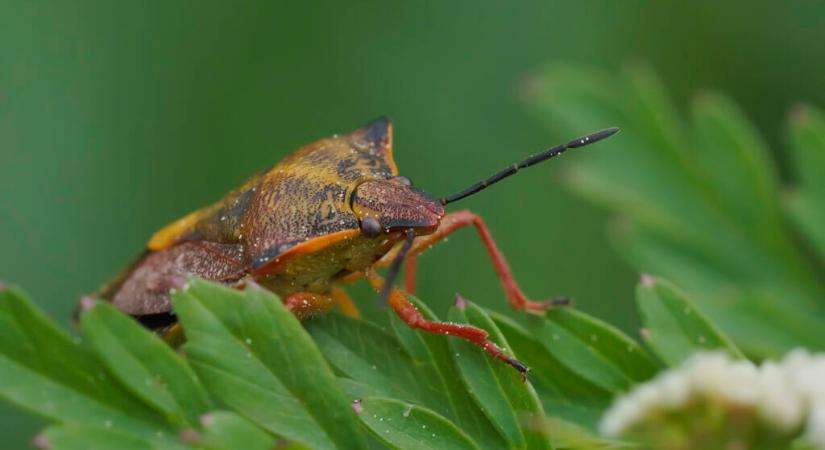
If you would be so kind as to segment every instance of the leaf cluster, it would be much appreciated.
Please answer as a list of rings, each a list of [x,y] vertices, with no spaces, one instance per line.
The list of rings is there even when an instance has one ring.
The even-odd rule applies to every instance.
[[[689,117],[684,118],[659,79],[645,66],[631,66],[616,75],[577,67],[551,66],[531,80],[527,99],[542,122],[566,133],[581,133],[600,123],[619,126],[623,132],[600,148],[581,152],[567,162],[567,183],[586,198],[615,212],[618,217],[611,233],[618,248],[639,271],[658,274],[682,286],[748,354],[758,358],[780,355],[796,345],[821,351],[825,346],[825,240],[825,115],[814,107],[800,106],[790,115],[787,153],[790,158],[790,181],[784,182],[763,138],[734,102],[719,93],[703,93],[692,102]]]
[[[602,448],[619,445],[592,437],[596,421],[613,396],[654,375],[665,364],[676,364],[697,348],[724,348],[736,356],[740,353],[672,284],[648,277],[639,284],[637,296],[647,329],[646,340],[653,353],[617,329],[583,313],[568,309],[556,309],[523,325],[469,303],[448,312],[450,321],[474,324],[490,331],[492,339],[532,367],[528,383],[515,371],[466,342],[456,338],[418,333],[393,316],[386,327],[334,313],[301,324],[273,294],[255,287],[239,291],[196,279],[172,296],[175,309],[186,333],[186,343],[177,351],[106,302],[88,302],[80,318],[81,337],[73,337],[56,326],[16,287],[0,290],[0,397],[49,420],[52,424],[35,440],[41,447],[60,449],[90,448],[181,449],[266,449],[288,444],[296,448],[503,449]],[[437,319],[420,301],[413,299],[426,317]]]

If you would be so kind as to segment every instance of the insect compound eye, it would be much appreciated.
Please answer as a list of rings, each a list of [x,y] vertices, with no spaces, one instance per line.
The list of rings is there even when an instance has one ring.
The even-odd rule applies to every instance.
[[[408,186],[412,186],[412,182],[408,177],[402,176],[394,176],[393,179],[404,185]]]
[[[364,236],[371,238],[380,235],[383,230],[383,228],[379,221],[371,217],[367,217],[361,220],[361,231]]]

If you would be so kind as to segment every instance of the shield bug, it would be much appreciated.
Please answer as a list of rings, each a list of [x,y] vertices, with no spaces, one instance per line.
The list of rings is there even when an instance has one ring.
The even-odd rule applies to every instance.
[[[357,310],[340,286],[364,277],[406,324],[415,329],[467,339],[524,374],[526,367],[487,339],[488,332],[472,326],[426,320],[394,283],[403,261],[407,261],[406,291],[414,291],[415,256],[460,228],[474,226],[490,257],[512,308],[537,313],[568,301],[561,299],[531,301],[523,294],[483,220],[468,210],[446,213],[445,206],[476,193],[523,169],[551,158],[571,149],[595,143],[619,131],[612,127],[540,152],[452,195],[437,199],[414,186],[407,177],[400,176],[392,155],[392,130],[389,120],[382,118],[349,134],[323,139],[295,151],[270,169],[256,175],[221,200],[189,214],[156,232],[150,239],[143,254],[117,278],[102,289],[99,295],[172,341],[181,333],[170,305],[170,290],[187,277],[199,277],[237,287],[253,281],[279,295],[290,310],[302,317],[327,310],[337,303],[347,313],[357,316]],[[382,267],[389,267],[385,281],[375,270]]]

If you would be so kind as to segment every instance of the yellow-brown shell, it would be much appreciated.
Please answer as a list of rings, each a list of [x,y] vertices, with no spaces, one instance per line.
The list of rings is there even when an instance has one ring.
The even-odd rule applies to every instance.
[[[238,243],[243,245],[245,258],[252,272],[265,270],[267,266],[285,255],[317,250],[359,232],[359,222],[349,205],[350,197],[358,183],[373,179],[386,179],[398,174],[392,155],[391,124],[388,119],[382,118],[350,134],[322,139],[297,150],[266,172],[256,175],[219,202],[191,213],[157,232],[148,243],[148,251],[159,251],[185,241],[207,241],[217,243]]]

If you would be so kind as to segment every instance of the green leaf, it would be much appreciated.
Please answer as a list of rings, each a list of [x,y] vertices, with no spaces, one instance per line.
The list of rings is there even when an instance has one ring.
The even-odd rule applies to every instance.
[[[454,353],[454,359],[464,382],[470,394],[485,414],[509,443],[511,448],[551,448],[546,435],[535,432],[524,425],[540,420],[544,414],[538,397],[530,384],[522,380],[518,372],[502,361],[493,359],[478,347],[464,340],[451,339],[449,343]],[[465,323],[479,327],[491,333],[489,339],[504,349],[510,349],[509,345],[494,323],[482,309],[468,301],[463,308],[453,306],[448,317],[452,322]]]
[[[712,349],[724,350],[734,357],[744,357],[738,348],[713,325],[705,316],[690,303],[684,293],[667,281],[645,275],[637,287],[636,294],[637,302],[645,329],[643,337],[657,355],[670,366],[678,365],[696,351]]]
[[[263,428],[313,448],[361,448],[365,446],[349,401],[322,355],[298,321],[273,294],[254,287],[243,292],[193,279],[188,288],[173,295],[173,304],[184,328],[187,340],[184,348],[191,363],[213,393],[225,403]]]
[[[483,442],[486,449],[508,448],[502,435],[498,433],[484,413],[478,407],[463,383],[449,342],[458,338],[427,333],[412,329],[398,318],[394,313],[390,313],[392,328],[406,348],[423,346],[427,352],[426,360],[418,360],[417,364],[430,372],[429,378],[440,381],[440,390],[443,394],[443,400],[438,403],[450,412],[444,416],[449,418],[477,442]],[[438,317],[421,301],[413,296],[407,295],[409,299],[427,320],[439,321]]]
[[[378,397],[366,397],[361,402],[362,412],[358,415],[364,425],[380,440],[392,448],[399,449],[467,450],[480,448],[469,436],[449,421],[432,410],[393,399]]]
[[[86,425],[61,425],[49,427],[35,439],[40,444],[45,444],[49,450],[109,450],[113,449],[124,450],[183,450],[189,447],[170,440],[162,444],[115,429],[98,427]]]
[[[369,323],[333,313],[307,321],[307,327],[322,351],[334,367],[346,377],[343,381],[349,393],[357,398],[368,396],[379,396],[390,397],[428,407],[457,424],[479,442],[486,442],[489,448],[504,448],[505,444],[483,415],[473,404],[453,367],[447,342],[453,338],[425,334],[411,329],[390,312],[393,334]],[[431,314],[423,304],[419,304],[421,312],[426,315]],[[416,357],[411,357],[406,348],[415,347]],[[443,353],[442,361],[436,361],[433,355]]]
[[[740,111],[724,97],[709,94],[697,101],[692,129],[686,126],[658,78],[650,70],[636,66],[613,78],[596,71],[567,67],[551,67],[536,82],[532,103],[545,122],[573,136],[598,124],[621,126],[622,133],[591,151],[578,152],[567,161],[567,182],[584,196],[622,215],[626,224],[611,236],[617,241],[623,254],[641,271],[654,270],[693,293],[703,293],[695,301],[754,356],[775,356],[800,343],[812,349],[825,348],[825,331],[820,327],[792,326],[793,317],[808,317],[817,322],[825,318],[821,273],[787,227],[777,204],[776,194],[779,177],[758,134]],[[820,205],[801,190],[790,199],[792,215],[813,241],[822,243],[818,224],[823,222]],[[805,158],[810,180],[822,172],[821,153],[809,154]],[[771,318],[782,304],[788,318],[779,328]],[[812,132],[806,148],[818,148]],[[739,292],[732,301],[731,290]]]
[[[195,425],[198,419],[210,406],[208,396],[191,368],[160,338],[109,304],[99,302],[80,316],[82,329],[89,342],[112,374],[134,394],[163,414],[173,423],[180,425],[186,424]]]
[[[368,385],[377,393],[386,396],[424,404],[437,404],[442,394],[435,380],[425,375],[413,362],[396,338],[373,324],[334,313],[309,320],[307,327],[319,348],[328,360],[336,369],[349,378]]]
[[[0,321],[3,331],[0,336],[0,396],[34,413],[58,422],[99,426],[117,427],[135,434],[146,436],[168,428],[160,417],[121,386],[112,380],[110,375],[93,354],[62,331],[40,311],[34,307],[26,296],[16,288],[0,289]]]
[[[587,379],[595,380],[600,378],[598,373],[615,373],[629,384],[622,383],[616,387],[620,389],[645,381],[654,376],[660,367],[639,344],[616,328],[587,314],[568,308],[556,308],[546,312],[546,319],[543,323],[552,323],[551,331],[558,333],[559,339],[553,334],[553,349],[558,351],[557,356]],[[531,322],[542,322],[540,318],[529,318]]]
[[[825,116],[820,110],[805,106],[801,106],[791,118],[791,155],[797,177],[795,190],[788,200],[789,213],[798,226],[818,251],[820,262],[825,262],[825,206],[825,180],[822,175],[825,168]]]
[[[528,317],[528,332],[545,345],[547,349],[560,363],[590,382],[608,392],[615,393],[625,391],[634,384],[650,378],[657,371],[657,365],[637,343],[616,329],[582,313],[565,308],[560,308],[548,312],[546,318],[538,317]]]
[[[631,449],[635,449],[639,446],[623,442],[600,437],[595,433],[576,424],[559,418],[552,417],[548,417],[536,426],[552,437],[552,441],[555,446],[566,449],[585,450]]]
[[[584,378],[561,362],[551,351],[555,343],[542,338],[503,315],[490,312],[499,329],[507,338],[519,359],[531,368],[529,378],[539,394],[545,410],[548,415],[560,417],[585,426],[594,429],[603,411],[611,402],[614,395]]]
[[[201,432],[192,444],[202,448],[213,450],[233,450],[237,449],[252,450],[269,450],[276,448],[275,438],[237,414],[227,411],[213,411],[201,417],[202,428]]]
[[[697,145],[694,154],[703,167],[703,172],[713,187],[714,193],[727,213],[733,216],[734,222],[754,224],[746,232],[757,234],[755,238],[770,240],[782,237],[777,209],[778,205],[777,193],[778,175],[765,144],[754,127],[737,106],[725,97],[717,94],[706,93],[695,100],[693,119]]]

